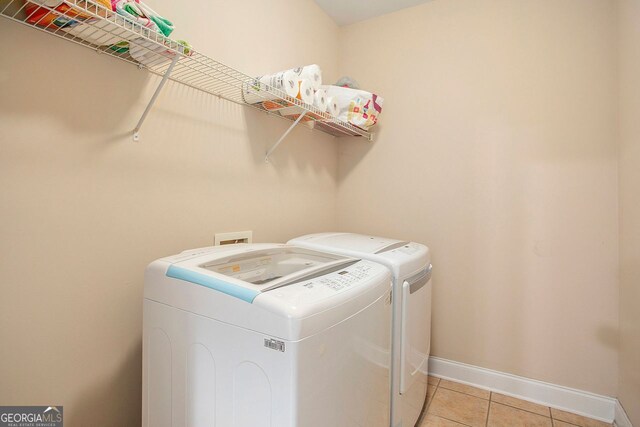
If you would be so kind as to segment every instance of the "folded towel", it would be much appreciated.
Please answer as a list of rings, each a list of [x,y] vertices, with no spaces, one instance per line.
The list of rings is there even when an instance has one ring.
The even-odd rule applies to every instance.
[[[165,36],[168,37],[174,29],[173,23],[165,18],[162,17],[154,11],[147,5],[139,0],[111,0],[111,4],[114,11],[120,15],[146,28],[148,28]]]

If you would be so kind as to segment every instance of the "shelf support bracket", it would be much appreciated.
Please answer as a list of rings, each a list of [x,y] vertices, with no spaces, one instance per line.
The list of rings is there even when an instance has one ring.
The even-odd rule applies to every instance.
[[[181,55],[176,54],[173,59],[170,65],[167,69],[146,107],[135,128],[133,132],[133,140],[137,142],[139,139],[139,132],[148,114],[155,102],[159,94],[169,77],[172,71],[180,56]]]
[[[306,114],[308,112],[304,111],[299,116],[291,125],[286,131],[280,138],[279,140],[272,145],[266,153],[265,160],[266,163],[269,163],[269,157],[277,148],[283,141],[293,129],[303,118]]]

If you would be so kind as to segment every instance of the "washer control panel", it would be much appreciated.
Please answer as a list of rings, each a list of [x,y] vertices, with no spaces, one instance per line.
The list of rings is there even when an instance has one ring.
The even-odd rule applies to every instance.
[[[352,285],[369,277],[369,272],[373,267],[367,263],[359,263],[351,268],[345,269],[317,279],[320,286],[325,286],[335,291],[339,291],[345,288],[351,287]],[[314,286],[313,280],[307,286]]]
[[[295,306],[299,306],[308,303],[313,303],[345,293],[345,294],[351,290],[376,283],[385,275],[390,277],[388,269],[380,264],[368,261],[362,260],[346,268],[321,276],[271,290],[266,293]]]

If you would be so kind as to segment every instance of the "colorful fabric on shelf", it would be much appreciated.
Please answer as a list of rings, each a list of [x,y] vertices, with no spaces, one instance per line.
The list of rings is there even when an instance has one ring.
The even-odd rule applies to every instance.
[[[173,23],[167,19],[162,17],[145,4],[139,0],[111,0],[111,4],[114,11],[120,15],[144,27],[168,37],[174,29]]]
[[[72,4],[64,1],[48,0],[35,0],[37,1],[26,2],[25,9],[27,16],[27,22],[31,24],[53,29],[64,28],[70,28],[85,22],[94,22],[96,18],[90,14],[78,8],[73,7]],[[111,7],[110,0],[93,0],[98,4],[103,6],[108,9]],[[101,14],[97,7],[93,10],[89,9],[92,13]]]

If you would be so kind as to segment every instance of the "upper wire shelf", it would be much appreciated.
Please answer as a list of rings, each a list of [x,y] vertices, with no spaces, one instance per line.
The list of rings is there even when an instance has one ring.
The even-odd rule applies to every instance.
[[[287,95],[284,91],[261,83],[256,83],[255,79],[178,42],[149,29],[116,13],[93,0],[64,0],[70,8],[55,8],[60,2],[49,0],[35,0],[38,7],[28,11],[28,0],[0,0],[0,15],[12,20],[130,63],[163,77],[162,81],[135,129],[135,136],[162,86],[167,79],[244,106],[248,106],[278,117],[297,123],[304,120],[313,128],[335,136],[360,136],[372,141],[372,134],[360,128],[331,116],[312,105]],[[269,108],[275,102],[289,106],[290,115],[284,116]],[[57,15],[56,19],[47,24],[47,13],[35,14],[38,8]],[[272,148],[269,153],[284,139],[290,128]],[[245,94],[250,94],[250,103],[246,102]],[[65,25],[65,20],[77,25]],[[127,46],[120,42],[129,42]]]

